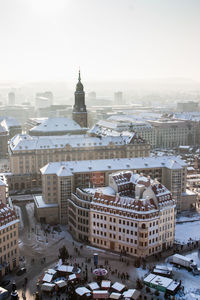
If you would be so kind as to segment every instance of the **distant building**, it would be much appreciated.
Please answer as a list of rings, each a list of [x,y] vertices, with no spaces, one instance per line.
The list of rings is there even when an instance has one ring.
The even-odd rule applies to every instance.
[[[50,162],[57,161],[68,161],[75,160],[77,161],[93,159],[101,159],[130,157],[142,157],[149,156],[150,152],[150,145],[147,143],[135,133],[129,133],[126,135],[112,137],[108,136],[102,137],[90,137],[86,135],[41,136],[17,135],[10,140],[9,147],[9,156],[11,175],[10,173],[8,182],[9,186],[9,190],[13,190],[28,189],[41,186],[40,172],[40,168]]]
[[[9,135],[9,139],[10,139],[16,135],[19,134],[21,134],[22,130],[22,127],[20,123],[14,118],[10,117],[6,117],[4,118],[3,118],[1,122],[1,126],[3,126],[8,133]]]
[[[0,201],[4,204],[6,204],[7,194],[8,191],[6,190],[8,189],[7,186],[6,181],[5,183],[5,178],[2,178],[2,176],[0,176]]]
[[[83,85],[81,82],[80,71],[79,72],[78,82],[76,86],[75,97],[75,103],[73,107],[72,117],[74,121],[80,125],[82,127],[87,128],[88,121],[87,118],[87,111],[85,103],[85,94],[84,90]]]
[[[28,133],[33,136],[56,136],[70,134],[85,134],[87,130],[87,128],[83,128],[73,120],[72,119],[64,118],[61,117],[59,118],[38,119],[38,124],[30,129]]]
[[[123,94],[120,90],[119,92],[115,92],[114,95],[114,104],[119,105],[125,104],[124,103]]]
[[[86,188],[91,188],[104,187],[109,185],[109,175],[114,172],[126,170],[134,172],[136,171],[145,176],[149,176],[155,178],[169,189],[172,193],[173,198],[176,202],[179,211],[186,210],[191,208],[191,204],[195,204],[196,198],[194,199],[195,194],[187,191],[186,186],[187,164],[178,157],[172,156],[164,157],[129,158],[115,159],[93,160],[62,162],[58,162],[50,163],[41,169],[42,191],[42,196],[36,196],[35,206],[38,221],[42,220],[48,223],[66,223],[73,224],[74,232],[76,227],[77,234],[74,233],[76,238],[79,238],[79,232],[83,237],[84,235],[79,226],[85,227],[87,224],[81,219],[88,216],[87,215],[92,195],[87,194]],[[48,207],[55,210],[53,215],[48,212]]]
[[[9,92],[8,95],[8,105],[12,105],[11,106],[15,105],[15,93],[13,92]]]
[[[4,203],[0,202],[0,221],[1,219],[0,228],[0,266],[1,264],[0,273],[0,279],[7,273],[17,267],[19,263],[19,257],[18,236],[18,227],[19,221],[15,213],[11,208],[7,207]]]
[[[196,140],[195,128],[191,123],[187,121],[168,119],[159,119],[161,120],[149,121],[149,122],[153,127],[155,131],[157,147],[162,148],[177,148],[181,145],[193,145],[196,143],[195,138]]]
[[[191,101],[187,101],[189,102],[181,102],[177,103],[177,111],[184,112],[192,112],[199,111],[199,103],[197,102]]]
[[[123,131],[136,132],[154,148],[157,146],[156,138],[156,134],[154,129],[152,125],[150,123],[142,121],[133,121],[130,117],[122,116],[114,116],[116,117],[111,117],[105,120],[101,120],[96,123],[88,132],[91,136],[100,136],[111,135],[109,136],[115,135],[118,133],[122,133]]]
[[[8,152],[8,144],[9,134],[8,130],[5,126],[0,124],[0,157],[2,158],[7,156]]]
[[[0,109],[0,117],[14,118],[19,122],[22,124],[26,122],[27,119],[35,116],[35,114],[34,107],[29,105],[7,105],[5,106],[1,106]]]

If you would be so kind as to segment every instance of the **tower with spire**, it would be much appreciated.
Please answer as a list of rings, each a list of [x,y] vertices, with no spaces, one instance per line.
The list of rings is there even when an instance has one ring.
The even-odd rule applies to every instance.
[[[78,123],[81,127],[87,127],[87,111],[85,103],[85,94],[83,85],[81,82],[81,78],[80,71],[79,69],[78,83],[76,84],[75,99],[75,103],[73,107],[72,117],[74,121]]]

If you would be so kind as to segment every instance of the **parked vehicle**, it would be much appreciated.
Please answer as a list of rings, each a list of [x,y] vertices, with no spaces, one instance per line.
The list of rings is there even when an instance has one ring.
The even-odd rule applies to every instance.
[[[175,265],[183,267],[189,270],[190,271],[192,271],[194,275],[196,275],[200,274],[200,268],[198,268],[197,264],[192,260],[182,255],[178,254],[174,254],[173,256],[169,257],[169,262],[174,264]]]
[[[163,266],[159,265],[156,265],[155,268],[154,268],[152,273],[158,275],[160,275],[166,277],[172,277],[172,267]]]

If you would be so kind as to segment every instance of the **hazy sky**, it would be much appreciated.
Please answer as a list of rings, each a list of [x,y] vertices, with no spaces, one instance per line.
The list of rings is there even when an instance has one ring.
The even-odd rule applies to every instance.
[[[11,80],[59,80],[74,81],[77,77],[77,70],[80,65],[84,80],[122,80],[142,78],[149,78],[182,77],[200,80],[200,0],[0,0],[0,81]]]

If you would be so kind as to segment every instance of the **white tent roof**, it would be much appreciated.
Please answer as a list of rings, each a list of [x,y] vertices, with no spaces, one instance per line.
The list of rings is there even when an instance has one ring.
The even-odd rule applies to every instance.
[[[55,286],[55,284],[49,283],[44,283],[44,285],[43,283],[41,287],[42,291],[51,291]]]
[[[66,281],[62,280],[60,280],[54,283],[60,288],[65,287],[67,285]]]
[[[123,293],[124,298],[128,298],[137,299],[139,297],[140,293],[140,292],[135,289],[130,289],[126,291]]]
[[[112,294],[111,292],[110,299],[119,299],[121,295],[121,293],[117,293],[113,292]]]
[[[95,290],[100,288],[98,284],[96,283],[98,282],[92,282],[88,284],[88,285],[91,290]]]
[[[75,274],[71,274],[70,276],[69,274],[68,280],[73,280],[77,278]]]
[[[59,265],[57,269],[59,271],[68,273],[72,273],[73,267],[74,266],[63,265]]]
[[[42,280],[45,282],[49,282],[49,284],[52,280],[53,276],[54,275],[46,273],[43,278]]]
[[[123,283],[115,282],[112,286],[112,288],[120,292],[121,291],[125,288],[125,285],[121,284]]]
[[[102,288],[110,288],[111,284],[111,281],[107,280],[102,280],[101,285]]]
[[[90,293],[92,292],[88,289],[84,287],[80,287],[75,290],[78,295],[83,296],[85,294]]]
[[[53,269],[49,269],[45,272],[52,275],[56,274],[57,271]]]

